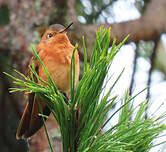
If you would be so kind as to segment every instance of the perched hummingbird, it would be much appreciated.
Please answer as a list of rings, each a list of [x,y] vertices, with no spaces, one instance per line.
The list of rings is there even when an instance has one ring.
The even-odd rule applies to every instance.
[[[70,42],[70,41],[67,35],[67,31],[69,28],[73,23],[70,23],[66,28],[63,26],[59,24],[54,24],[49,27],[44,34],[39,44],[36,49],[38,54],[52,78],[55,84],[59,90],[67,94],[70,94],[70,67],[72,55],[74,47]],[[16,135],[17,140],[18,139],[23,138],[27,138],[31,136],[41,128],[43,124],[43,121],[41,116],[39,116],[40,110],[39,106],[36,99],[35,93],[30,93],[26,95],[28,101],[25,107]],[[43,80],[48,82],[47,76],[46,75],[42,67],[36,58],[33,56],[30,61],[30,66],[33,61],[35,65],[35,69],[38,74]],[[75,84],[77,84],[79,76],[79,58],[77,50],[75,52]],[[39,102],[40,102],[42,108],[43,114],[49,116],[50,114],[50,109],[46,106],[44,102],[40,100]],[[29,71],[26,75],[30,75]],[[36,79],[36,84],[41,82],[38,82]]]

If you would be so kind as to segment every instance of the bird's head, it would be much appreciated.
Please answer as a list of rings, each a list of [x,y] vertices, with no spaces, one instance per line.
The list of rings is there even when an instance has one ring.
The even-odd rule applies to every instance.
[[[68,43],[69,41],[68,37],[67,36],[67,31],[73,23],[71,23],[66,27],[65,27],[62,25],[58,24],[54,24],[49,27],[43,35],[41,40],[41,44],[42,43],[50,45],[54,45]]]

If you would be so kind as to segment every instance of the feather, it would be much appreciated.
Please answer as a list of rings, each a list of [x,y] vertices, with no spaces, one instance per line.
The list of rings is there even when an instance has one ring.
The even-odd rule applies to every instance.
[[[38,103],[37,99],[36,101],[36,97],[35,93],[30,93],[27,95],[28,101],[26,105],[17,131],[16,136],[17,139],[22,138],[27,138],[31,136],[41,128],[43,124],[43,120],[41,116],[39,116],[40,110]],[[40,103],[42,108],[43,114],[48,116],[50,115],[50,111],[49,109],[41,99],[40,98],[39,103]],[[34,63],[36,72],[39,74],[39,64],[36,58],[32,57],[30,62],[30,66],[31,65],[33,61]],[[27,74],[30,78],[30,70],[29,71],[28,69]],[[37,79],[34,77],[35,82],[37,83]]]

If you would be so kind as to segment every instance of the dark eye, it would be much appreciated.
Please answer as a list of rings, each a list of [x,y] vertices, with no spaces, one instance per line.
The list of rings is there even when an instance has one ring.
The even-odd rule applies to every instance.
[[[52,35],[54,34],[50,33],[47,35],[49,39],[50,38],[54,36]]]

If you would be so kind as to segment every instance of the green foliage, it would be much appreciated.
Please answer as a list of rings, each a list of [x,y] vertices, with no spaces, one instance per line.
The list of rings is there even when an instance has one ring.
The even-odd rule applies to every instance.
[[[115,1],[118,1],[116,0],[112,0],[108,1],[102,0],[88,0],[84,1],[80,0],[77,0],[76,7],[77,14],[85,18],[86,22],[86,24],[96,23],[99,19],[100,15],[102,15],[103,12],[106,14],[112,15],[113,13],[112,9],[110,9],[110,8]],[[102,17],[104,17],[106,19],[103,15]]]
[[[2,5],[0,8],[0,25],[7,25],[9,22],[9,18],[10,12],[9,8],[5,5]]]
[[[147,7],[147,6],[150,2],[150,0],[139,0],[135,1],[135,6],[142,15],[145,11]]]
[[[138,51],[136,52],[140,53],[138,55],[145,58],[145,59],[149,59],[151,57],[153,48],[154,46],[154,42],[150,41],[146,42],[144,41],[142,41],[138,43],[138,49],[137,47]]]
[[[106,120],[109,111],[118,97],[112,97],[111,94],[112,90],[121,76],[122,72],[106,94],[104,96],[102,91],[106,88],[103,84],[114,57],[127,38],[117,46],[115,45],[116,39],[113,43],[111,49],[109,49],[110,37],[110,29],[105,29],[101,27],[96,34],[97,38],[95,43],[93,52],[89,63],[87,62],[85,41],[83,37],[84,57],[84,72],[82,78],[78,84],[77,88],[75,88],[75,67],[74,52],[71,61],[71,74],[70,72],[71,80],[71,98],[67,103],[64,97],[57,88],[40,58],[32,46],[32,49],[34,54],[39,61],[44,70],[49,82],[46,82],[37,75],[34,64],[30,67],[31,71],[31,75],[30,78],[17,71],[16,72],[26,80],[19,79],[7,73],[5,74],[14,79],[14,83],[24,88],[12,88],[11,92],[20,91],[34,92],[45,102],[52,112],[60,128],[63,147],[63,152],[139,152],[146,152],[153,146],[152,142],[154,138],[158,137],[159,133],[166,129],[165,125],[160,124],[164,116],[158,118],[154,120],[153,118],[145,120],[144,118],[146,106],[145,103],[140,104],[136,113],[136,115],[131,121],[131,118],[136,109],[133,109],[133,101],[136,96],[130,97],[127,91],[124,98],[122,101],[122,106],[116,111]],[[117,113],[120,113],[118,125],[117,124],[104,133],[100,132],[103,128]],[[44,83],[45,85],[34,82],[34,75],[38,81]],[[51,152],[53,148],[48,136]],[[47,136],[47,130],[45,124],[44,124]],[[42,108],[40,116],[46,117],[42,115]],[[77,44],[75,48],[77,48]]]
[[[118,0],[77,0],[76,3],[76,10],[78,15],[83,17],[85,20],[86,24],[93,24],[97,22],[102,23],[107,23],[108,17],[111,17],[113,21],[114,19],[115,14],[114,9],[114,5],[116,1],[118,4]],[[127,6],[127,4],[132,6],[133,4],[133,8],[135,5],[135,9],[137,9],[142,15],[146,9],[147,5],[149,4],[150,0],[137,0],[135,1],[127,1],[126,4]]]

